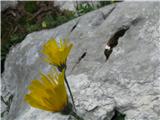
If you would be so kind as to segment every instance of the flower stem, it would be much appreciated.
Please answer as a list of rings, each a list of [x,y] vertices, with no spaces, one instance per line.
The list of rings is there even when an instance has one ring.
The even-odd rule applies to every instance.
[[[78,115],[77,114],[77,113],[73,111],[69,114],[71,115],[77,119],[78,120],[85,120],[83,118]]]
[[[66,75],[64,75],[66,85],[67,85],[68,90],[70,94],[73,105],[74,110],[76,111],[75,103],[73,97],[72,92],[70,88],[69,84],[66,78]]]

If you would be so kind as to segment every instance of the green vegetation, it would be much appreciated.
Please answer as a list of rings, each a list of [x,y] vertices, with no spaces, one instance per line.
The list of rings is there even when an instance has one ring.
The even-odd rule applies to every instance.
[[[80,16],[88,12],[95,10],[96,8],[94,5],[87,2],[85,3],[77,4],[76,9],[77,15]]]
[[[1,72],[3,72],[4,68],[4,64],[7,53],[8,54],[10,47],[16,45],[16,44],[21,42],[25,37],[28,34],[32,32],[44,29],[53,28],[76,17],[72,11],[63,10],[63,11],[59,9],[60,8],[54,6],[54,2],[50,1],[51,2],[41,2],[31,1],[27,1],[25,2],[19,2],[16,8],[15,9],[9,8],[6,10],[2,12],[2,16],[1,33],[2,33],[1,40],[1,46],[2,44],[1,51]]]
[[[8,8],[8,9],[2,12],[1,23],[1,41],[1,68],[1,72],[5,71],[4,70],[4,64],[6,56],[8,53],[10,48],[18,43],[19,43],[24,39],[26,35],[32,32],[44,29],[53,28],[66,22],[72,19],[77,17],[77,15],[80,16],[88,12],[92,11],[96,9],[113,3],[113,1],[99,1],[99,4],[96,6],[92,4],[87,3],[81,3],[76,6],[76,12],[69,11],[65,10],[60,10],[60,8],[54,6],[54,2],[52,1],[41,2],[39,1],[30,1],[22,2],[23,1],[19,2],[17,7],[13,9],[12,8]],[[1,95],[1,100],[6,106],[6,110],[1,113],[1,117],[2,117],[9,112],[11,103],[13,98],[13,94],[8,98],[9,99],[5,101]],[[125,120],[125,115],[117,111],[115,111],[115,115],[113,116],[112,120]]]
[[[37,6],[36,1],[29,1],[25,3],[24,6],[25,10],[30,13],[33,13],[37,11],[38,9],[38,4]]]
[[[99,1],[99,3],[98,8],[103,7],[110,4],[117,2],[119,1],[111,0],[109,1]]]
[[[103,7],[107,5],[112,4],[116,2],[121,2],[119,1],[111,0],[109,1],[98,1],[97,5],[96,3],[95,5],[94,2],[89,2],[91,3],[86,2],[82,2],[82,3],[76,5],[76,12],[78,16],[80,16],[86,13],[97,9]]]
[[[92,4],[90,4],[86,2],[78,4],[77,4],[76,8],[76,12],[74,12],[66,10],[60,10],[60,8],[55,6],[53,1],[20,1],[17,6],[16,8],[9,8],[2,12],[1,17],[1,44],[1,72],[5,71],[4,70],[4,64],[7,53],[8,54],[10,47],[15,45],[20,42],[24,39],[26,35],[32,32],[44,29],[53,28],[66,22],[72,19],[77,17],[77,15],[79,16],[91,11],[109,4],[114,3],[111,1],[101,1],[100,0],[99,5],[96,6]]]

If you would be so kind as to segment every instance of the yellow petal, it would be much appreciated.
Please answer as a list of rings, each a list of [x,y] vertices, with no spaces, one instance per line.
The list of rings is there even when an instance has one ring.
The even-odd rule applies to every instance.
[[[55,39],[51,39],[43,45],[42,52],[45,56],[45,62],[47,62],[51,64],[53,64],[57,66],[61,66],[67,63],[66,62],[66,61],[71,49],[73,45],[74,44],[70,43],[66,38],[64,41],[61,39],[60,38],[60,43],[58,44]]]
[[[33,107],[38,108],[44,110],[55,112],[58,112],[63,110],[66,106],[68,102],[68,99],[66,90],[64,82],[64,69],[61,73],[57,73],[59,72],[53,68],[48,74],[42,74],[41,72],[41,79],[39,80],[33,80],[29,86],[30,93],[25,96],[25,101]]]

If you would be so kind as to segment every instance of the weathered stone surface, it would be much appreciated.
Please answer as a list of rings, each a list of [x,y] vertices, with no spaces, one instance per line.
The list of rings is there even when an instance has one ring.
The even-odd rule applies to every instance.
[[[75,11],[76,13],[76,6],[82,3],[84,4],[85,3],[92,5],[93,7],[97,7],[98,4],[99,6],[99,2],[97,1],[79,1],[75,0],[73,1],[54,1],[54,5],[57,6],[59,6],[61,10],[65,10],[66,8],[66,10]]]
[[[54,5],[57,6],[61,7],[59,8],[63,10],[65,9],[73,11],[75,11],[75,2],[73,1],[54,1]]]
[[[10,95],[6,93],[14,94],[14,97],[9,114],[7,119],[14,120],[68,120],[73,119],[69,116],[63,116],[57,113],[52,113],[46,112],[29,107],[23,100],[24,95],[27,91],[27,86],[33,78],[37,77],[40,69],[45,72],[49,70],[50,66],[43,62],[40,57],[41,46],[51,37],[62,38],[68,35],[69,31],[79,19],[79,23],[70,35],[69,37],[74,44],[71,54],[68,59],[68,79],[72,89],[79,114],[83,116],[87,120],[110,120],[114,113],[113,109],[116,107],[118,110],[126,114],[126,120],[160,120],[160,41],[160,2],[124,2],[116,5],[115,9],[109,14],[109,13],[115,5],[108,6],[85,15],[60,26],[54,29],[40,31],[29,34],[22,43],[12,48],[6,60],[5,67],[5,71],[2,77],[2,93],[5,98]],[[105,61],[104,50],[107,42],[114,33],[122,26],[128,26],[129,28],[122,37],[119,38],[118,45],[114,48],[107,62]],[[79,58],[86,51],[86,55],[74,69],[72,69]]]
[[[14,7],[12,8],[16,7],[16,6],[18,2],[16,0],[14,1],[1,1],[1,11],[2,11],[8,8],[9,7]]]

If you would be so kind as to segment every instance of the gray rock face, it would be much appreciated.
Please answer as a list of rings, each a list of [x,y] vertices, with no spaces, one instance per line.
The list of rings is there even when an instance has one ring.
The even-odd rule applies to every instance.
[[[16,7],[16,6],[18,2],[16,1],[1,1],[1,11],[2,11],[8,8],[9,7],[14,7],[12,8]]]
[[[66,10],[75,11],[76,13],[76,6],[82,3],[87,3],[95,7],[100,4],[97,2],[99,1],[79,1],[75,0],[73,1],[54,1],[54,5],[57,6],[59,6],[61,10],[65,10],[66,8]]]
[[[68,10],[75,11],[75,2],[73,1],[54,1],[54,5],[57,6],[59,6],[61,10],[67,9]]]
[[[5,71],[2,78],[2,93],[5,99],[11,94],[14,94],[14,96],[9,114],[6,119],[13,120],[71,120],[71,116],[63,116],[57,113],[52,113],[32,108],[25,103],[23,99],[24,96],[27,92],[27,87],[31,80],[38,76],[40,69],[45,72],[49,70],[50,66],[43,62],[40,57],[41,46],[51,37],[60,38],[65,38],[71,29],[79,19],[79,23],[69,36],[70,40],[75,44],[68,59],[68,71],[67,69],[68,80],[71,86],[74,96],[78,113],[83,116],[87,120],[110,120],[114,114],[114,110],[115,106],[122,113],[126,114],[126,120],[160,120],[160,10],[159,12],[160,2],[124,2],[118,4],[105,7],[87,14],[79,18],[73,20],[54,29],[39,31],[27,35],[24,41],[11,49],[5,64]],[[104,50],[108,41],[115,42],[118,38],[118,44],[113,50],[107,61],[105,59]],[[129,29],[124,32],[123,36],[121,32],[116,37],[115,33],[117,33],[119,29],[124,27],[126,25]],[[74,67],[78,60],[85,51],[87,55]]]

